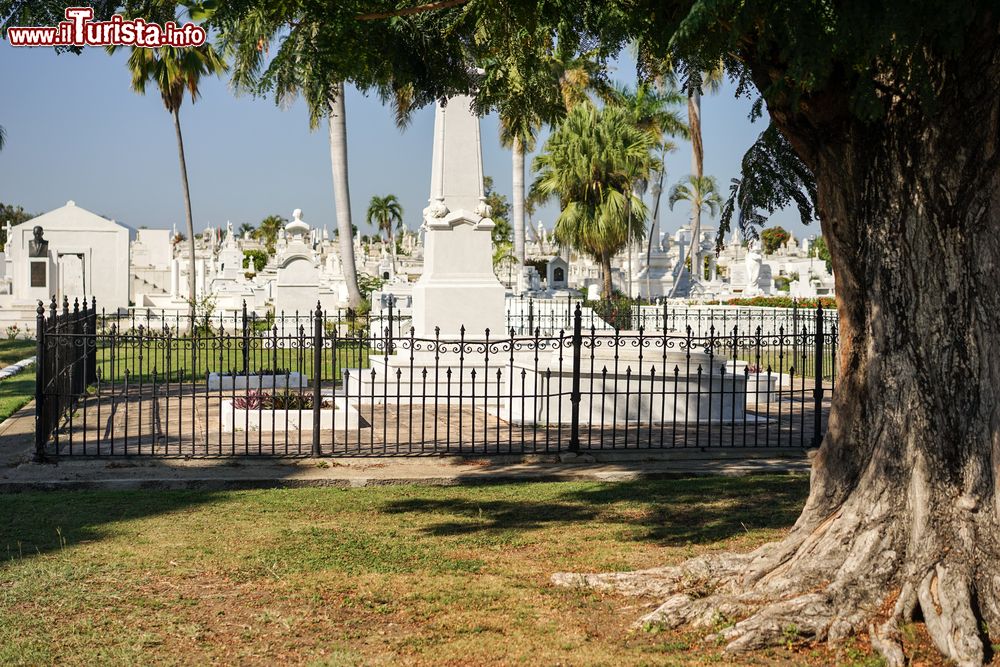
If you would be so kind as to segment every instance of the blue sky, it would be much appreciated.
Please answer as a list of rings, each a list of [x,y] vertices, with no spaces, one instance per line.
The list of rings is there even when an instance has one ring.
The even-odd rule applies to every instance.
[[[144,225],[153,228],[184,227],[178,162],[173,126],[156,92],[141,96],[131,92],[124,51],[112,56],[92,47],[78,56],[41,48],[15,49],[0,43],[0,124],[7,129],[7,146],[0,153],[0,202],[23,205],[29,212],[42,213],[73,199],[78,205],[137,228]],[[254,224],[273,212],[288,217],[294,208],[303,208],[303,218],[313,226],[335,228],[335,214],[326,126],[310,132],[307,111],[302,101],[281,109],[270,99],[234,96],[226,80],[216,79],[205,82],[200,100],[192,106],[187,99],[181,112],[196,228],[248,222]],[[364,230],[364,214],[371,195],[396,194],[404,205],[406,225],[416,229],[428,195],[433,109],[421,109],[405,133],[396,129],[390,112],[374,97],[365,97],[351,88],[347,101],[351,195],[354,221]],[[741,156],[763,129],[764,120],[749,123],[749,99],[735,99],[731,85],[703,100],[705,171],[717,178],[723,190],[738,173]],[[482,119],[484,169],[499,191],[509,196],[511,188],[510,153],[498,144],[496,117]],[[690,172],[690,146],[678,141],[678,150],[668,158],[668,185]],[[778,212],[770,224],[780,224],[797,234],[818,234],[818,227],[802,228],[793,210]],[[665,210],[664,227],[671,232],[685,222],[685,212]],[[551,228],[559,211],[552,204],[534,215]],[[632,66],[623,62],[613,76],[624,83],[634,81]]]

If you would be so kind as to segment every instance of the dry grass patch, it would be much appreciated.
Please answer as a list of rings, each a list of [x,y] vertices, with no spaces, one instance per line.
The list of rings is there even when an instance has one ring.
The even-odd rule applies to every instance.
[[[548,582],[552,572],[624,570],[676,562],[693,554],[724,549],[746,550],[781,535],[798,515],[808,483],[801,475],[614,483],[556,483],[463,487],[391,487],[348,490],[310,489],[233,492],[126,492],[28,494],[4,497],[0,507],[0,551],[6,559],[0,570],[0,664],[272,663],[339,665],[364,664],[734,664],[717,646],[703,644],[699,635],[631,626],[655,601],[555,588]],[[739,657],[739,664],[879,664],[859,645],[838,649],[790,644],[786,648]]]

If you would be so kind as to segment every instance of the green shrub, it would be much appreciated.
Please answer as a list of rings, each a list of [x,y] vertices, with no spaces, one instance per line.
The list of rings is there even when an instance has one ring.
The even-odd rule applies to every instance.
[[[791,236],[789,232],[780,226],[763,229],[761,233],[761,240],[766,254],[773,254],[789,240]]]
[[[717,300],[707,301],[706,305],[723,305],[784,308],[791,308],[797,305],[800,308],[815,308],[819,302],[824,309],[836,309],[835,299],[831,297],[809,298],[801,298],[795,299],[788,296],[757,296],[748,298],[734,298],[722,302]]]
[[[250,263],[253,262],[254,271],[258,273],[266,266],[268,259],[268,255],[265,251],[253,249],[254,250],[245,250],[242,267],[246,269],[250,267]]]
[[[310,410],[314,407],[313,394],[299,393],[282,393],[278,392],[272,393],[260,391],[249,391],[245,396],[237,397],[233,404],[235,408],[245,410]],[[324,398],[321,402],[320,408],[328,408],[334,406],[331,400]]]
[[[592,308],[597,316],[616,329],[631,329],[631,312],[634,301],[629,297],[621,293],[614,293],[611,298],[585,302],[586,305]]]

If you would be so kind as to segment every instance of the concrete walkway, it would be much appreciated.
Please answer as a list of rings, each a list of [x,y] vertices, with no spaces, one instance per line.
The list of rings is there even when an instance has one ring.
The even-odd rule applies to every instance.
[[[0,492],[69,489],[226,489],[311,486],[358,487],[397,484],[451,485],[541,481],[583,480],[612,482],[648,478],[664,478],[700,475],[743,475],[759,473],[808,472],[809,464],[807,453],[799,449],[693,449],[610,451],[555,455],[533,455],[479,458],[431,456],[417,457],[292,459],[261,459],[250,458],[170,460],[145,458],[91,459],[62,459],[53,463],[33,464],[33,402],[0,425]]]

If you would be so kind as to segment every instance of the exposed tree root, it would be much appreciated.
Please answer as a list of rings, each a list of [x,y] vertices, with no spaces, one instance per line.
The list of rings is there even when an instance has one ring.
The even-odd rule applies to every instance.
[[[705,640],[725,642],[727,651],[752,650],[801,638],[835,643],[855,634],[868,632],[872,645],[892,667],[905,665],[900,626],[911,621],[918,610],[934,643],[944,656],[960,665],[982,665],[988,657],[989,645],[982,623],[996,617],[1000,587],[1000,559],[984,560],[971,557],[974,532],[946,541],[928,527],[927,517],[917,513],[907,522],[898,521],[899,503],[875,503],[863,513],[844,508],[812,526],[805,515],[783,542],[769,544],[750,554],[720,554],[692,559],[679,565],[628,573],[553,575],[553,582],[561,586],[586,587],[665,600],[658,608],[637,621],[639,625],[654,623],[671,628],[686,626],[709,630]],[[939,549],[941,543],[954,545],[949,549]]]

